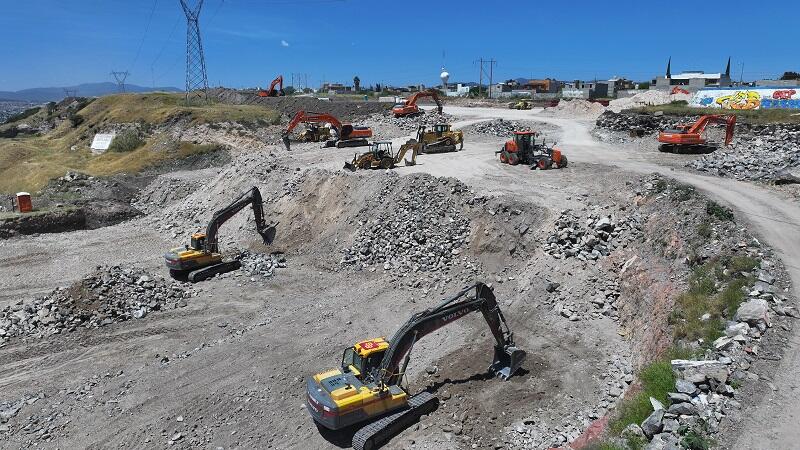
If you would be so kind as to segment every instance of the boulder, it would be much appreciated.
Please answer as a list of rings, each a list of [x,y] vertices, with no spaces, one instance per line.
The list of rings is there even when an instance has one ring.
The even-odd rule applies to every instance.
[[[750,299],[739,306],[735,315],[735,320],[739,322],[745,322],[751,325],[757,325],[759,322],[770,326],[771,324],[769,317],[769,307],[767,301],[762,299]]]
[[[641,424],[641,428],[644,433],[648,438],[652,438],[656,434],[660,433],[663,428],[663,423],[662,423],[665,411],[664,409],[659,409],[650,414]]]
[[[671,404],[667,411],[668,413],[678,415],[689,415],[691,416],[700,414],[697,408],[694,404],[687,402]]]
[[[728,377],[728,367],[724,364],[716,360],[703,360],[699,361],[689,360],[672,360],[671,363],[673,371],[678,378],[694,383],[702,383],[708,379],[714,380],[721,383],[726,382]]]

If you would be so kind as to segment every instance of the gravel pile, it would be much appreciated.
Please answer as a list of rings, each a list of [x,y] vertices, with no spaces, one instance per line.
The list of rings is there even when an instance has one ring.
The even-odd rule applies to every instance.
[[[460,208],[459,194],[468,193],[468,187],[459,181],[443,178],[438,179],[425,175],[415,175],[403,178],[404,184],[414,186],[399,193],[392,184],[397,183],[397,179],[387,184],[373,200],[375,205],[390,205],[378,211],[368,207],[358,215],[366,218],[360,221],[352,246],[343,250],[342,264],[355,266],[359,269],[376,265],[399,273],[439,271],[450,265],[470,235],[470,222]]]
[[[584,261],[589,260],[595,260],[608,255],[618,245],[625,246],[630,240],[630,231],[639,232],[640,226],[637,219],[633,216],[616,220],[610,215],[601,216],[597,213],[591,213],[584,221],[571,210],[563,210],[556,222],[554,231],[548,238],[544,248],[547,253],[559,259],[574,257]]]
[[[80,327],[91,329],[132,319],[141,319],[147,316],[150,312],[184,307],[195,292],[184,284],[152,276],[143,270],[135,268],[127,269],[116,266],[98,268],[96,272],[67,288],[60,288],[30,303],[19,302],[0,311],[0,337],[3,343],[14,337],[39,337],[73,331]]]
[[[494,120],[479,122],[468,127],[469,132],[480,134],[484,134],[501,137],[508,137],[515,131],[529,130],[531,126],[515,121],[511,121],[500,119],[494,119]]]

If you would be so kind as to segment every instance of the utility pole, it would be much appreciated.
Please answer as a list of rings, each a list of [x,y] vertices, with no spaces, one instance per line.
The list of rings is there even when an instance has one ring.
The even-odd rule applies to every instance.
[[[480,58],[479,75],[478,98],[481,94],[482,83],[483,69],[483,64],[484,62],[482,57]]]
[[[492,99],[492,95],[493,75],[493,68],[496,64],[496,60],[492,59],[488,61],[490,67],[489,72],[489,82],[488,97]]]
[[[187,22],[186,59],[185,80],[186,100],[187,104],[190,103],[192,98],[199,98],[204,102],[208,102],[208,81],[205,61],[199,25],[199,17],[204,0],[199,0],[194,8],[190,8],[186,0],[179,0],[185,14]]]

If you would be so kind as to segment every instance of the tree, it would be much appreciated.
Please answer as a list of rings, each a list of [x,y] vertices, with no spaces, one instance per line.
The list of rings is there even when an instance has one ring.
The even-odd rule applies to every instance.
[[[288,96],[291,95],[293,95],[296,91],[296,89],[295,88],[291,86],[288,86],[284,88],[284,94]]]
[[[650,85],[650,82],[643,82],[637,84],[637,89],[649,89]]]
[[[791,71],[787,71],[781,76],[780,80],[800,80],[800,73],[795,72]]]
[[[360,91],[360,78],[357,76],[355,76],[353,80],[355,93]]]

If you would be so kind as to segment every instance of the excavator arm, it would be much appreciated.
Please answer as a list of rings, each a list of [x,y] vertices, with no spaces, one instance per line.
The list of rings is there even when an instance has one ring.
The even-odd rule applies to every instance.
[[[736,115],[731,114],[729,115],[707,115],[703,116],[694,124],[688,129],[687,133],[702,134],[709,123],[721,123],[726,125],[726,130],[725,145],[727,146],[731,144],[734,132],[736,120]]]
[[[266,242],[271,242],[274,237],[275,229],[273,225],[268,226],[264,217],[262,197],[258,188],[254,187],[241,195],[229,205],[215,212],[212,218],[206,228],[206,238],[204,246],[204,251],[208,253],[213,253],[218,252],[218,242],[217,238],[219,227],[247,206],[252,204],[256,225],[257,231]]]
[[[438,112],[440,115],[443,111],[443,107],[437,92],[433,90],[424,91],[418,92],[413,95],[405,102],[405,106],[412,106],[416,105],[417,101],[422,98],[425,98],[429,97],[433,99],[437,106]]]
[[[436,307],[416,314],[392,336],[390,344],[377,368],[371,375],[376,380],[388,385],[398,384],[403,375],[413,346],[417,340],[439,329],[472,312],[480,311],[487,323],[495,339],[494,358],[490,370],[503,379],[508,379],[518,370],[525,358],[526,353],[514,345],[513,337],[491,289],[483,283],[478,283],[473,286],[468,287]],[[474,288],[475,298],[466,297]]]
[[[261,97],[265,97],[282,96],[284,95],[283,86],[283,79],[282,75],[278,75],[271,83],[267,90],[260,90],[257,94]],[[277,92],[274,87],[279,86]]]

